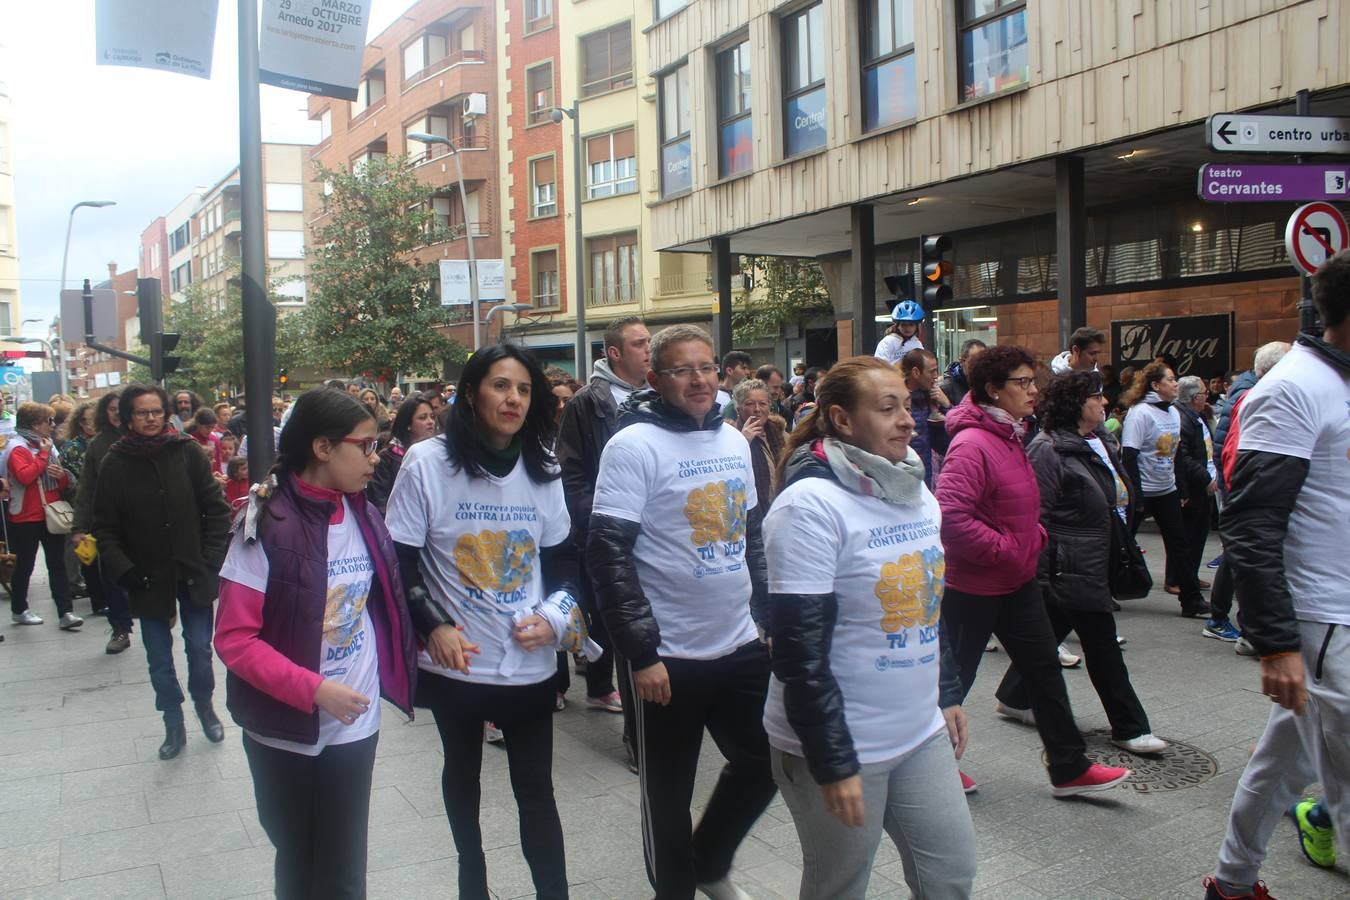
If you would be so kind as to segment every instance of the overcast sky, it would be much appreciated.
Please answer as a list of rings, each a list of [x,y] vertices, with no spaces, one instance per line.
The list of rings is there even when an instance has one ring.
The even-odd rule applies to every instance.
[[[212,186],[238,164],[237,0],[220,0],[211,80],[143,69],[95,65],[94,0],[42,3],[29,0],[0,0],[0,80],[7,83],[11,104],[10,143],[16,186],[17,239],[20,256],[20,301],[23,318],[43,318],[44,325],[27,325],[25,334],[45,334],[45,323],[57,314],[62,253],[70,207],[81,200],[115,200],[117,206],[77,211],[70,248],[68,287],[78,287],[83,279],[106,280],[110,260],[123,272],[137,266],[140,234],[156,218],[167,213],[197,186]],[[262,86],[262,120],[264,141],[313,143],[318,127],[306,119],[307,94]],[[372,39],[411,5],[411,0],[370,0],[371,16],[367,39]]]

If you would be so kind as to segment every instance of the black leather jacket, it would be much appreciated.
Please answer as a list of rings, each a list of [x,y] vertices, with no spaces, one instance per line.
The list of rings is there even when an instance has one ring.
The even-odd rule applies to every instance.
[[[772,672],[782,684],[786,717],[800,740],[809,771],[818,785],[835,782],[859,773],[860,767],[846,721],[844,697],[828,663],[838,612],[837,596],[833,592],[824,594],[771,594],[772,618]],[[961,704],[963,692],[956,661],[940,619],[939,624],[939,706],[944,709]],[[784,473],[784,488],[807,477],[837,480],[829,467],[814,456],[807,445],[794,452]]]
[[[1175,475],[1177,484],[1183,495],[1202,503],[1207,496],[1207,488],[1212,479],[1207,466],[1209,459],[1205,443],[1205,430],[1200,414],[1176,402],[1180,420],[1180,445],[1177,457]]]
[[[1292,600],[1285,574],[1284,547],[1290,520],[1309,472],[1308,460],[1266,451],[1242,450],[1238,453],[1220,522],[1226,560],[1231,566],[1242,615],[1243,633],[1262,657],[1301,650],[1301,642]],[[1301,334],[1296,342],[1316,352],[1331,367],[1342,373],[1350,373],[1350,355],[1309,334]]]
[[[641,527],[639,523],[604,515],[591,514],[589,521],[585,560],[597,606],[620,654],[630,661],[634,670],[641,670],[659,662],[660,630],[638,576],[633,549]],[[712,408],[701,423],[664,403],[657,392],[651,389],[636,392],[619,409],[620,428],[635,422],[648,422],[672,432],[672,443],[677,442],[679,433],[735,427],[725,423],[718,408]],[[767,633],[770,627],[768,619],[767,570],[761,531],[762,515],[758,505],[747,516],[745,560],[751,584],[750,612],[757,625]]]

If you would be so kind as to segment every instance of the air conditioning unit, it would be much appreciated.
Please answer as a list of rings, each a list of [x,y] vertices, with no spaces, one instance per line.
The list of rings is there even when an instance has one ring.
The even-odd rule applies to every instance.
[[[479,116],[483,116],[487,114],[487,98],[485,93],[470,93],[465,96],[463,102],[463,114],[465,118],[470,118]]]

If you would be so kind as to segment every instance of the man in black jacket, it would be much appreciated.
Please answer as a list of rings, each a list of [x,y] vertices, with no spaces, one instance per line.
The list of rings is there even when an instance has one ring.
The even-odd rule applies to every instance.
[[[1245,635],[1260,656],[1261,690],[1277,705],[1237,788],[1215,878],[1205,880],[1211,900],[1252,897],[1266,846],[1282,814],[1313,780],[1322,783],[1326,811],[1315,820],[1302,802],[1294,809],[1306,855],[1324,866],[1334,854],[1333,830],[1344,852],[1350,829],[1350,619],[1350,555],[1345,552],[1346,509],[1350,509],[1350,252],[1342,252],[1324,264],[1312,278],[1312,297],[1325,328],[1321,337],[1303,333],[1288,354],[1245,396],[1240,413],[1237,455],[1221,520],[1226,557],[1233,570]]]
[[[587,703],[590,708],[615,711],[614,648],[597,609],[584,557],[597,474],[603,449],[618,428],[618,406],[644,385],[650,366],[650,333],[639,317],[631,316],[610,322],[604,334],[605,358],[595,362],[590,382],[575,394],[564,410],[554,451],[560,464],[572,529],[571,535],[580,559],[581,602],[590,620],[590,636],[605,650],[602,656],[586,666]],[[636,772],[636,756],[633,745],[633,700],[621,662],[618,695],[624,718],[623,739],[630,769]]]
[[[1183,501],[1182,516],[1185,530],[1188,555],[1184,560],[1168,557],[1164,587],[1170,593],[1178,593],[1181,580],[1181,565],[1189,572],[1198,572],[1209,534],[1213,497],[1217,489],[1217,471],[1212,437],[1202,415],[1207,399],[1205,384],[1199,376],[1183,376],[1178,383],[1178,395],[1174,403],[1180,419],[1180,441],[1185,450],[1177,454],[1175,474],[1178,488],[1187,499]],[[1201,580],[1200,587],[1207,590],[1211,585]]]
[[[710,338],[692,326],[672,326],[652,338],[651,390],[635,393],[620,409],[620,426],[601,456],[587,544],[587,563],[600,610],[620,655],[631,663],[633,687],[639,699],[637,726],[644,844],[649,878],[660,900],[693,898],[696,888],[717,900],[746,896],[728,880],[735,850],[776,793],[762,719],[769,675],[768,653],[756,629],[767,630],[767,576],[749,446],[716,407],[717,369]],[[689,808],[705,726],[728,760],[697,829],[692,829]]]

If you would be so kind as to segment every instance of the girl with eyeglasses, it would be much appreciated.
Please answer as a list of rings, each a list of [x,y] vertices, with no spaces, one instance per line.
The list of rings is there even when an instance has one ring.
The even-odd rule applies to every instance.
[[[381,720],[381,696],[411,718],[416,668],[413,630],[408,615],[394,547],[380,515],[363,493],[376,467],[377,424],[369,409],[349,394],[320,387],[300,395],[281,434],[278,457],[270,478],[251,495],[248,507],[238,515],[224,566],[215,647],[227,668],[227,705],[243,734],[261,824],[275,847],[275,890],[278,898],[365,897],[370,789]]]
[[[969,693],[991,634],[996,635],[1025,681],[1027,697],[1047,755],[1053,796],[1062,797],[1109,789],[1129,777],[1131,770],[1092,763],[1085,754],[1085,743],[1074,721],[1058,656],[1057,643],[1036,577],[1038,560],[1047,544],[1047,531],[1040,521],[1041,497],[1036,476],[1024,447],[1025,419],[1032,414],[1038,392],[1032,355],[1022,347],[1002,345],[985,349],[969,367],[970,392],[947,415],[946,428],[952,439],[940,472],[936,494],[942,513],[941,534],[946,556],[946,584],[941,615],[954,644],[964,696]],[[961,779],[967,792],[975,791],[975,782],[962,772]]]

